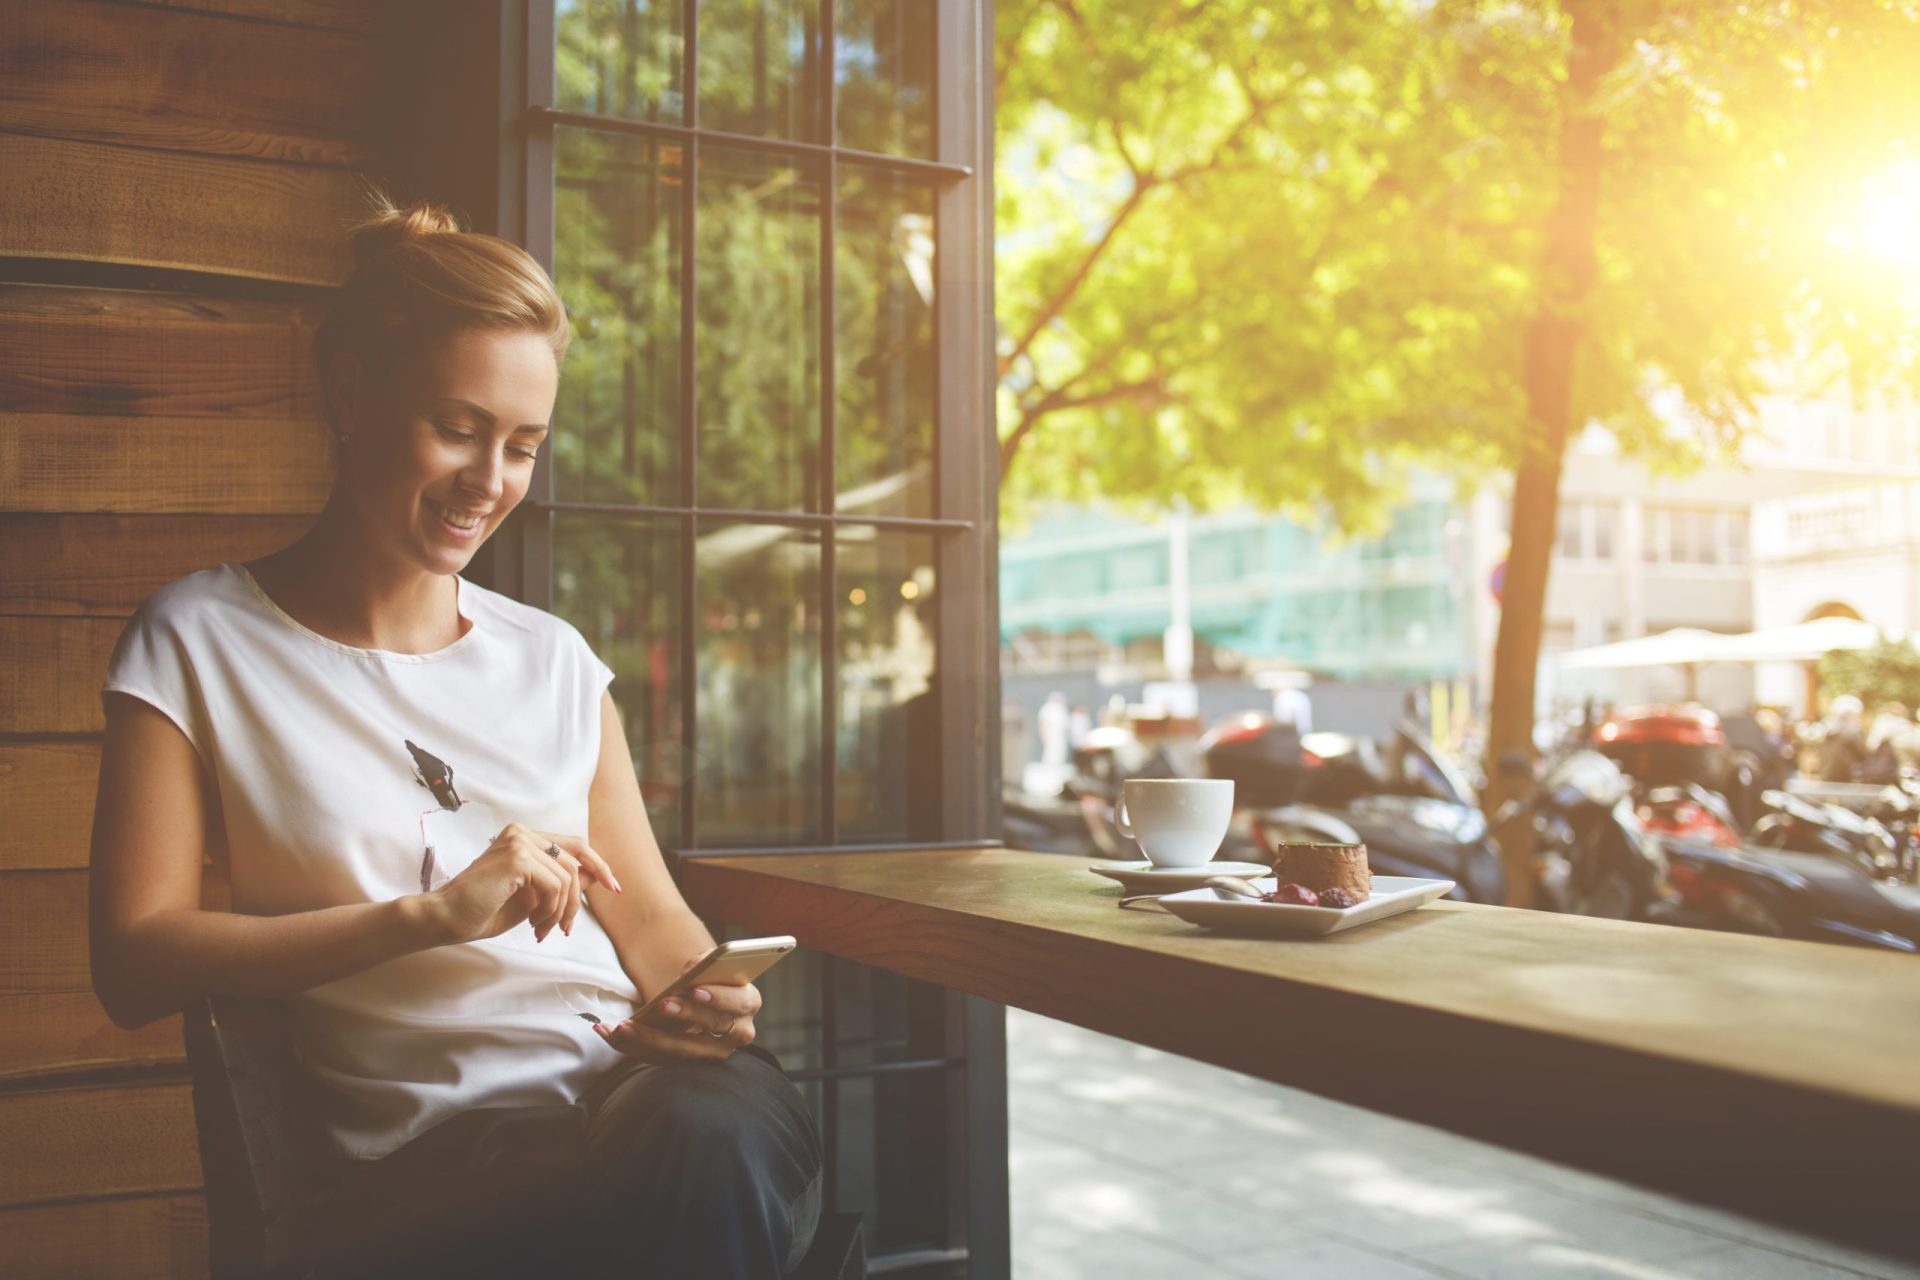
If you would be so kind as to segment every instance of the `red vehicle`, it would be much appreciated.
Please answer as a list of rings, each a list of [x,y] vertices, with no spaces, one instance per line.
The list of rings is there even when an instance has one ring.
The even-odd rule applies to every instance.
[[[1694,785],[1724,794],[1738,781],[1731,776],[1728,742],[1716,714],[1703,708],[1680,705],[1652,705],[1624,709],[1609,716],[1594,732],[1595,748],[1615,761],[1642,791],[1654,787]]]

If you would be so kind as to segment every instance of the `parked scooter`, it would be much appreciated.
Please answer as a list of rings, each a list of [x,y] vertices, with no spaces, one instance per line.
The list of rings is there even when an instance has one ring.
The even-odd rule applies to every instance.
[[[1853,862],[1869,877],[1898,880],[1908,877],[1903,865],[1903,844],[1881,821],[1841,806],[1804,798],[1782,790],[1766,790],[1760,798],[1766,812],[1754,823],[1748,842],[1760,847],[1838,858]]]
[[[1645,830],[1633,801],[1632,782],[1615,761],[1595,750],[1574,750],[1554,764],[1530,798],[1509,802],[1493,819],[1496,833],[1520,818],[1532,823],[1536,868],[1535,900],[1544,909],[1616,919],[1649,919],[1669,897],[1667,859],[1662,843]]]
[[[1453,898],[1484,902],[1504,901],[1506,876],[1500,854],[1462,776],[1443,761],[1417,729],[1403,723],[1384,744],[1349,735],[1316,732],[1296,739],[1300,747],[1288,750],[1289,733],[1267,716],[1251,713],[1218,724],[1198,745],[1209,776],[1233,778],[1237,809],[1230,839],[1240,851],[1221,855],[1270,862],[1281,843],[1309,840],[1365,843],[1375,874],[1454,879]]]
[[[1661,917],[1665,922],[1808,940],[1842,942],[1912,953],[1920,950],[1920,889],[1911,882],[1883,879],[1850,854],[1770,848],[1742,842],[1733,828],[1733,816],[1721,796],[1690,784],[1650,789],[1640,806],[1647,830],[1662,842],[1668,858],[1670,883],[1677,899],[1673,911]]]
[[[1002,841],[1009,848],[1093,858],[1109,856],[1093,840],[1081,810],[1081,799],[1069,784],[1056,796],[1036,796],[1015,786],[1002,786]]]

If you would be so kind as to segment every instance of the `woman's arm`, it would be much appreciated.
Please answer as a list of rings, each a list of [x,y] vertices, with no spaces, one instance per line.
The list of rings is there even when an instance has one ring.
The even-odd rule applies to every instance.
[[[137,698],[116,693],[109,697],[92,837],[90,888],[90,944],[93,987],[113,1023],[129,1030],[149,1023],[208,993],[277,994],[315,986],[447,941],[444,921],[425,895],[269,917],[201,910],[201,864],[218,809],[218,794],[185,735],[160,712]]]
[[[714,945],[714,939],[681,896],[668,871],[650,825],[618,710],[609,690],[601,699],[601,744],[595,776],[590,788],[588,844],[605,860],[626,893],[617,895],[597,883],[583,889],[594,914],[611,938],[624,968],[646,999],[653,996]]]

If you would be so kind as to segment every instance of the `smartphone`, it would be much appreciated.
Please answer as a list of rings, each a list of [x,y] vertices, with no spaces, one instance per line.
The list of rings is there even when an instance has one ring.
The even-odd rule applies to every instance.
[[[668,998],[686,999],[693,988],[704,983],[738,984],[752,982],[798,946],[793,936],[782,935],[724,942],[717,945],[698,961],[691,969],[646,1003],[633,1017],[636,1022],[654,1011]]]

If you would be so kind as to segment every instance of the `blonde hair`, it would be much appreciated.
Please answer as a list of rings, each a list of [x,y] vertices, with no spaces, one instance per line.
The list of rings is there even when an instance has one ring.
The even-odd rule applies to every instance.
[[[422,200],[403,207],[369,183],[369,217],[349,230],[356,270],[336,294],[315,338],[315,353],[323,381],[334,355],[347,350],[383,379],[417,357],[433,342],[467,329],[525,330],[545,338],[561,368],[572,337],[566,310],[547,272],[520,246],[494,235],[466,230],[455,215],[438,205]]]

